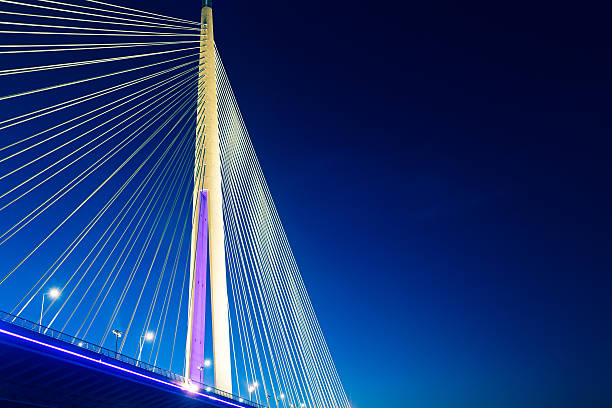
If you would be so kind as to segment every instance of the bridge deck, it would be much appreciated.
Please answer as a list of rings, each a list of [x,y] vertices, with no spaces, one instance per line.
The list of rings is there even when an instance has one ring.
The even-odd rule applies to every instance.
[[[200,391],[194,392],[186,391],[179,381],[172,381],[166,377],[104,355],[6,322],[0,320],[0,407],[71,407],[90,408],[105,407],[189,407],[242,408],[251,406],[220,396]]]

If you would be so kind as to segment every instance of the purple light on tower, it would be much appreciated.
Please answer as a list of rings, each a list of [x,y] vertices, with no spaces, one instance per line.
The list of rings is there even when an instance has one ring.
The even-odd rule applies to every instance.
[[[199,217],[197,243],[196,247],[194,300],[191,339],[190,380],[197,382],[202,382],[202,368],[204,364],[205,320],[206,292],[207,263],[208,239],[208,222],[207,189],[199,192],[200,207],[199,208]]]

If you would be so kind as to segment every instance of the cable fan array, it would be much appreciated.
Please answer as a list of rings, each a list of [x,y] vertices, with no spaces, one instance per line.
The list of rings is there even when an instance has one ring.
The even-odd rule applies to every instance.
[[[184,344],[187,284],[189,243],[185,237],[191,229],[191,190],[193,186],[193,157],[196,114],[200,23],[155,14],[91,0],[79,4],[52,0],[26,1],[0,0],[0,51],[2,63],[0,74],[0,248],[1,254],[0,293],[4,310],[102,346],[115,348],[114,331],[121,334],[116,351],[181,372],[185,353],[176,351],[176,344]],[[59,296],[46,296],[52,287]]]
[[[224,218],[226,234],[226,249],[231,288],[230,305],[231,336],[236,380],[259,402],[273,406],[292,407],[348,407],[349,403],[338,375],[280,220],[220,57],[217,51],[216,60],[218,105],[222,160],[222,188],[224,199]]]
[[[187,318],[195,138],[197,124],[200,23],[92,0],[83,0],[79,3],[53,0],[0,0],[0,295],[0,309],[90,342],[183,374]],[[231,350],[234,390],[242,397],[275,407],[349,407],[348,401],[272,199],[218,52],[216,66],[225,241],[227,261]],[[212,372],[205,373],[204,382],[212,382]],[[206,352],[209,356],[212,345],[207,337]]]

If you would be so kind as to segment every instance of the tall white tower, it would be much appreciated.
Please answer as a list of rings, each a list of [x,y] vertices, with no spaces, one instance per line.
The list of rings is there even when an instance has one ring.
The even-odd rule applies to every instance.
[[[203,363],[204,313],[206,294],[206,241],[208,237],[210,273],[210,285],[215,388],[231,393],[232,388],[227,286],[226,275],[224,237],[224,226],[222,208],[220,144],[219,144],[214,42],[211,0],[204,0],[201,15],[201,23],[197,110],[197,119],[195,151],[192,237],[191,241],[189,315],[186,351],[186,378],[199,380],[200,372],[192,372]]]

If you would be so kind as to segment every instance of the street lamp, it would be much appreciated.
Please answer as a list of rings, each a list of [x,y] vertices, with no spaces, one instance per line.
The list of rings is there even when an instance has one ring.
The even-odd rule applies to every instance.
[[[149,342],[153,340],[154,338],[154,333],[150,331],[147,331],[144,335],[140,337],[139,344],[139,351],[137,361],[137,363],[140,359],[143,347],[145,342]]]
[[[123,332],[120,331],[116,329],[113,329],[112,332],[114,336],[115,334],[116,340],[115,354],[117,355],[118,351],[118,338],[122,337]]]
[[[202,366],[198,366],[198,370],[200,371],[200,383],[203,384],[203,372],[204,368],[207,368],[211,366],[211,364],[212,364],[210,359],[205,359]]]
[[[285,395],[284,393],[281,393],[279,396],[280,401],[282,401],[282,405],[285,406],[285,401],[284,403]],[[277,407],[278,405],[278,398],[277,400]]]
[[[249,399],[250,400],[252,400],[251,395],[256,389],[258,386],[258,382],[256,381],[254,381],[252,385],[248,385]]]
[[[51,299],[53,300],[57,299],[60,295],[60,290],[56,288],[52,288],[47,292],[42,294],[42,298],[41,311],[39,322],[39,332],[41,331],[43,314],[44,308],[44,304],[45,296],[47,296]]]

